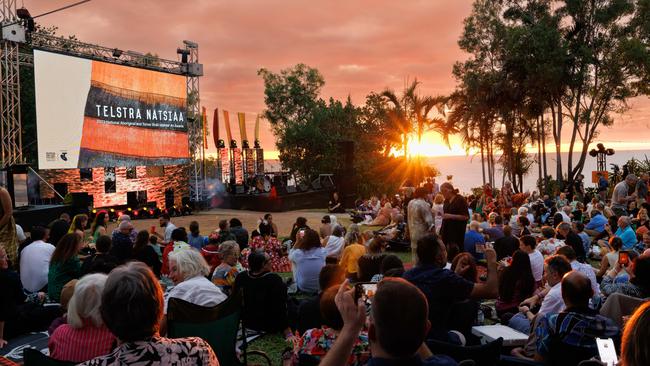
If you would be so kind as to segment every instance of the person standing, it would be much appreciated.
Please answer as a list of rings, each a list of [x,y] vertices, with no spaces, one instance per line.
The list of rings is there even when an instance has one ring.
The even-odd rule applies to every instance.
[[[443,242],[446,246],[451,259],[460,251],[462,251],[467,222],[469,218],[468,207],[466,200],[459,194],[458,190],[454,188],[452,184],[446,182],[441,185],[441,192],[445,198],[443,220],[441,230],[441,235]]]
[[[628,203],[635,200],[637,198],[636,193],[629,194],[630,188],[632,187],[636,187],[637,181],[637,177],[633,174],[628,174],[624,181],[619,182],[614,188],[612,195],[611,203],[611,207],[614,212],[618,216],[628,216],[627,209]]]
[[[641,208],[641,205],[646,202],[646,199],[648,195],[648,189],[649,173],[642,173],[637,183],[635,188],[637,208]]]
[[[415,190],[414,197],[408,204],[407,208],[408,218],[408,228],[410,236],[412,256],[412,261],[417,262],[417,256],[416,252],[418,240],[428,234],[431,230],[433,224],[434,224],[431,208],[425,200],[426,194],[426,189],[421,187]]]
[[[8,191],[4,187],[0,187],[0,243],[3,244],[6,250],[10,265],[14,266],[16,265],[18,245],[16,231],[16,225],[13,216],[13,205],[11,197]]]
[[[177,228],[171,221],[169,214],[165,213],[159,217],[159,224],[161,228],[164,228],[164,236],[157,232],[153,231],[151,234],[159,238],[159,239],[163,240],[163,244],[168,244],[171,240],[171,235],[173,231]]]

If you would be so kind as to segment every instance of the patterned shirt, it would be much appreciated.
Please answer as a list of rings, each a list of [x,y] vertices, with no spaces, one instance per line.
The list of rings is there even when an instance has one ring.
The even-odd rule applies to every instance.
[[[66,323],[56,328],[48,342],[48,347],[52,358],[63,361],[76,362],[81,362],[89,360],[95,357],[104,355],[108,353],[112,350],[116,340],[110,331],[104,326],[100,327],[96,327],[89,323],[81,328],[75,328]]]
[[[273,272],[291,272],[291,265],[289,259],[283,251],[283,247],[277,238],[271,237],[265,242],[263,236],[256,236],[250,244],[251,250],[263,249],[270,257]],[[247,261],[242,261],[244,266],[247,267]]]
[[[215,268],[212,278],[212,282],[222,290],[226,295],[230,295],[230,292],[235,282],[235,277],[240,273],[239,263],[237,263],[237,266],[231,266],[223,261],[220,265]]]
[[[540,320],[538,327],[536,328],[537,342],[537,351],[542,357],[546,358],[554,351],[551,347],[554,339],[565,345],[584,349],[587,351],[593,351],[594,356],[597,352],[596,338],[617,338],[620,334],[620,330],[611,319],[600,315],[594,311],[589,309],[570,309],[564,312],[544,315]]]
[[[608,275],[603,276],[600,286],[601,291],[604,296],[608,296],[613,293],[621,293],[625,295],[637,298],[644,298],[649,295],[645,293],[642,288],[628,281],[624,282],[618,282],[613,278]]]
[[[302,337],[294,350],[292,361],[292,365],[299,365],[299,355],[301,354],[313,356],[319,359],[326,355],[333,345],[337,336],[334,330],[327,327],[315,328],[307,330]],[[355,343],[351,354],[346,365],[355,366],[365,365],[368,362],[370,355],[367,332],[361,331]]]
[[[111,353],[105,356],[101,356],[81,364],[83,366],[135,365],[161,366],[165,365],[174,366],[186,365],[209,366],[220,366],[217,358],[209,344],[200,338],[194,337],[173,339],[158,337],[154,337],[147,341],[140,341],[122,344]]]

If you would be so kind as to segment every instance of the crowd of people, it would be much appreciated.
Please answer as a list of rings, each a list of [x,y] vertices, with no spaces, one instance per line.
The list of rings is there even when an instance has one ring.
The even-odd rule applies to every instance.
[[[506,357],[559,365],[573,365],[598,356],[597,338],[612,339],[624,365],[650,365],[650,347],[640,339],[650,328],[650,220],[648,216],[648,174],[638,177],[631,175],[613,188],[610,200],[575,189],[554,196],[514,192],[507,181],[499,191],[486,184],[480,196],[463,196],[449,181],[438,185],[433,179],[403,188],[397,195],[358,200],[349,210],[336,194],[328,206],[330,212],[312,227],[305,217],[297,217],[290,231],[282,236],[270,213],[263,216],[256,227],[246,229],[239,218],[222,219],[208,235],[202,235],[198,222],[178,228],[165,213],[151,230],[136,230],[128,215],[119,216],[115,230],[108,232],[109,214],[62,216],[50,223],[32,226],[29,236],[21,239],[1,190],[3,209],[0,230],[15,236],[0,244],[0,347],[26,332],[48,330],[50,356],[58,360],[93,365],[126,364],[167,364],[176,359],[183,364],[216,365],[218,355],[200,338],[167,339],[167,311],[170,297],[211,308],[236,295],[242,296],[242,326],[260,332],[281,334],[291,346],[283,356],[285,365],[300,365],[305,356],[323,365],[454,365],[458,362],[445,354],[433,354],[427,346],[429,340],[462,347],[480,343],[470,330],[474,325],[499,323],[529,336],[524,345],[508,351]],[[404,263],[394,251],[410,251],[412,262]],[[371,293],[360,297],[359,290],[372,283]],[[349,213],[352,224],[341,224]]]

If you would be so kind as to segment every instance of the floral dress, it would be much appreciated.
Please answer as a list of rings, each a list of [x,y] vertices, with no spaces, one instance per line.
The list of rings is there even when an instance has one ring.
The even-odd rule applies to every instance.
[[[299,365],[299,357],[301,354],[308,355],[321,359],[331,349],[336,338],[336,334],[334,330],[325,326],[322,328],[314,328],[306,331],[295,347],[292,359],[292,365]],[[364,365],[368,362],[370,355],[367,332],[361,331],[358,338],[355,343],[351,354],[348,359],[346,365],[353,366],[359,366]]]
[[[265,242],[263,237],[259,236],[254,238],[250,244],[251,250],[263,249],[270,257],[273,272],[291,272],[291,265],[286,253],[283,252],[283,248],[277,238],[273,237],[269,237],[267,241]],[[244,264],[247,266],[247,263],[241,263]]]

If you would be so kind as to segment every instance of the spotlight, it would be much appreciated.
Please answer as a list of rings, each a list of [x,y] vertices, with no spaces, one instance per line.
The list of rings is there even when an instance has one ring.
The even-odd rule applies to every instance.
[[[127,209],[128,211],[132,211],[132,208],[128,207]]]
[[[120,58],[123,52],[122,50],[115,48],[112,53],[112,56],[115,58]]]
[[[93,214],[96,214],[97,212],[96,208],[95,210],[94,208],[92,211]]]

